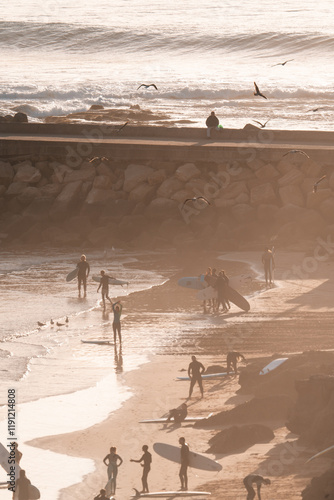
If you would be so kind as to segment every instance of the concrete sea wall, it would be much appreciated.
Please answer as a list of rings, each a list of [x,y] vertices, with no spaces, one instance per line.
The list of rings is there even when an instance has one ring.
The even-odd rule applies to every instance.
[[[298,246],[301,242],[316,245],[317,237],[328,238],[334,231],[334,175],[332,158],[331,133],[317,133],[316,138],[310,133],[279,132],[268,135],[250,126],[242,131],[226,131],[213,137],[212,142],[205,140],[205,131],[198,129],[182,131],[175,129],[130,127],[122,136],[115,135],[113,128],[103,129],[103,139],[97,135],[101,128],[64,125],[53,128],[32,124],[0,124],[0,240],[2,245],[41,245],[150,248],[166,247],[230,250],[252,245]],[[184,203],[185,199],[202,196],[210,200],[210,205],[200,201]],[[309,157],[300,153],[285,153],[301,145]],[[326,177],[313,193],[313,185],[322,175]]]

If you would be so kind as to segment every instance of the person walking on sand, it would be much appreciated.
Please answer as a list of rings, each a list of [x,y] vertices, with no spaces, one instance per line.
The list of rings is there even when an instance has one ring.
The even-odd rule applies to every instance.
[[[264,269],[266,284],[268,287],[268,280],[270,285],[272,284],[273,276],[273,270],[275,269],[275,265],[273,253],[268,247],[267,248],[266,246],[265,251],[262,255],[262,262],[264,266]]]
[[[235,374],[237,374],[237,362],[241,360],[244,360],[245,362],[245,358],[240,352],[232,351],[227,353],[227,375],[229,375],[229,372],[232,371],[232,367]]]
[[[198,361],[197,362],[196,356],[192,355],[192,361],[189,365],[188,370],[188,375],[190,379],[189,399],[190,399],[192,394],[195,383],[197,382],[199,386],[201,393],[201,397],[203,397],[203,393],[202,374],[205,370],[203,364]]]
[[[188,482],[187,471],[189,464],[189,447],[187,443],[186,442],[184,437],[179,438],[179,444],[181,445],[181,449],[180,452],[181,456],[180,458],[181,466],[179,471],[179,475],[181,483],[181,491],[187,491],[188,489]]]
[[[142,480],[142,484],[143,490],[139,493],[148,493],[149,491],[147,479],[151,467],[152,457],[151,453],[148,451],[148,447],[147,445],[143,445],[142,450],[144,452],[142,456],[139,460],[131,459],[129,460],[132,462],[142,463],[141,464],[143,468],[143,472],[141,480]]]
[[[215,113],[213,110],[207,119],[206,118],[207,133],[207,137],[210,138],[211,138],[211,129],[216,128],[217,128],[219,124],[219,120],[215,114]]]
[[[103,459],[103,463],[108,467],[107,471],[108,477],[108,481],[110,481],[111,489],[111,494],[115,494],[116,486],[116,480],[118,472],[118,467],[123,463],[123,459],[116,453],[116,447],[111,447],[110,449],[110,453]]]
[[[101,295],[102,293],[102,299],[104,310],[105,308],[105,299],[108,299],[111,304],[113,303],[109,297],[109,278],[113,279],[113,278],[106,274],[104,270],[100,271],[101,276],[99,288],[98,286],[97,290],[97,294],[102,286]]]
[[[86,295],[87,279],[90,271],[90,267],[89,264],[86,260],[86,256],[82,255],[76,267],[78,268],[78,287],[79,297],[81,297],[81,284],[83,287],[84,293],[84,297],[86,297]]]
[[[254,474],[255,475],[251,474],[251,475],[246,476],[243,481],[245,487],[248,493],[247,496],[247,500],[252,500],[255,498],[256,494],[254,489],[253,486],[255,484],[257,488],[257,495],[259,500],[261,500],[261,492],[260,492],[262,484],[268,485],[272,484],[271,483],[270,479],[266,478],[263,478],[262,476]]]
[[[95,497],[94,496],[94,500],[111,500],[109,499],[111,498],[106,496],[106,491],[105,489],[101,489],[99,494]]]
[[[122,306],[120,301],[116,301],[118,302],[112,303],[112,308],[114,316],[112,327],[113,325],[114,338],[114,342],[116,345],[116,341],[117,333],[118,333],[119,340],[120,344],[122,343],[121,332],[121,324],[120,320],[122,312]]]

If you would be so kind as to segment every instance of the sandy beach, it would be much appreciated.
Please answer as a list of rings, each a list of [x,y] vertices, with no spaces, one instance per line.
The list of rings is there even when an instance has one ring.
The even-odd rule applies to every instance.
[[[124,319],[124,337],[137,324],[145,336],[145,328],[155,328],[155,324],[165,328],[166,341],[157,354],[146,359],[134,370],[125,370],[116,374],[118,384],[125,389],[126,396],[118,408],[105,416],[101,401],[100,423],[71,432],[46,435],[25,444],[71,457],[89,459],[94,465],[81,482],[61,491],[60,500],[78,499],[91,500],[106,483],[107,473],[102,460],[113,444],[124,461],[120,468],[115,499],[129,499],[133,494],[133,488],[141,489],[141,467],[129,459],[140,459],[142,445],[147,444],[153,455],[152,469],[149,476],[150,491],[179,490],[178,465],[163,459],[151,451],[155,441],[177,445],[180,437],[185,437],[192,451],[206,453],[209,447],[208,441],[225,426],[195,427],[191,424],[140,424],[139,420],[160,417],[187,400],[188,383],[175,380],[187,369],[191,355],[195,355],[207,367],[215,365],[226,367],[226,352],[236,349],[245,355],[248,365],[255,362],[264,367],[272,357],[293,356],[300,352],[334,349],[334,342],[331,332],[334,267],[332,262],[319,262],[316,270],[301,279],[291,274],[290,279],[281,280],[286,271],[303,265],[305,257],[302,253],[276,252],[275,288],[265,289],[259,265],[260,253],[255,251],[226,254],[219,259],[220,255],[206,254],[198,255],[184,263],[182,258],[173,257],[176,266],[182,269],[163,285],[146,291],[133,293],[122,299],[128,316]],[[272,479],[272,486],[262,488],[262,499],[297,499],[312,477],[325,471],[330,461],[325,458],[305,465],[314,450],[297,445],[297,436],[289,432],[282,416],[263,422],[274,431],[275,437],[270,442],[257,444],[236,453],[209,455],[220,462],[223,468],[218,474],[191,469],[189,473],[189,488],[210,491],[212,498],[241,499],[246,497],[242,480],[248,473],[261,472]],[[176,286],[180,276],[194,275],[208,264],[224,267],[229,275],[247,270],[254,276],[250,299],[251,311],[244,314],[233,305],[229,314],[203,314],[201,304],[196,301],[194,291]],[[253,398],[253,394],[239,391],[238,376],[205,381],[203,400],[196,386],[192,399],[188,401],[188,413],[192,416],[204,416],[230,409]],[[70,374],[64,371],[62,393],[71,392]],[[104,390],[104,402],[113,401],[113,393]],[[178,329],[177,344],[171,334],[171,329]],[[24,388],[24,380],[17,386]],[[246,364],[242,363],[239,368],[245,369]]]

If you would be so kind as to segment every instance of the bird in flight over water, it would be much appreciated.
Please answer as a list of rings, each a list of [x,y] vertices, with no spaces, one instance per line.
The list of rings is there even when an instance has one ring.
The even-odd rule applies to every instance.
[[[269,119],[264,123],[262,123],[256,120],[251,120],[254,122],[259,124],[261,128],[265,128],[266,124],[271,120]]]
[[[267,97],[260,92],[259,88],[255,82],[254,81],[255,90],[254,95],[256,96],[260,96],[264,98],[265,99],[267,99]]]
[[[288,60],[287,60],[281,63],[279,63],[272,65],[272,67],[280,65],[284,66],[289,62],[294,60],[295,59],[290,59]]]
[[[190,201],[196,202],[196,201],[200,200],[204,201],[207,205],[211,205],[211,204],[205,197],[199,196],[200,197],[196,197],[190,198],[185,200],[182,206],[182,210],[186,204]]]
[[[130,122],[125,122],[124,124],[117,129],[116,133],[118,133]]]
[[[318,184],[323,181],[326,177],[326,175],[322,176],[318,181],[317,180],[313,186],[313,193],[316,193],[317,192]]]
[[[154,84],[141,84],[137,89],[138,91],[141,87],[145,87],[147,89],[152,86],[153,87],[157,90],[158,90],[157,86]]]
[[[308,158],[310,158],[304,151],[300,150],[291,150],[289,151],[283,155],[283,157],[289,155],[287,154],[292,154],[296,153],[301,154],[307,157]]]
[[[320,107],[318,108],[310,109],[305,112],[315,112],[325,109],[325,108]]]

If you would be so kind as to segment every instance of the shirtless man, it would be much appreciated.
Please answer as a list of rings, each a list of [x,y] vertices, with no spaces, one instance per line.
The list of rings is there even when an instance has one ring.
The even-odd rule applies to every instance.
[[[152,456],[150,452],[148,452],[148,447],[147,445],[143,445],[142,450],[144,452],[142,456],[139,460],[131,459],[129,460],[132,462],[142,463],[141,464],[143,468],[142,480],[142,484],[143,490],[139,493],[148,493],[149,491],[147,479],[149,471],[150,471],[152,459]]]
[[[202,375],[205,370],[203,364],[198,361],[197,362],[196,356],[192,356],[192,361],[189,365],[188,370],[188,375],[191,381],[190,384],[189,394],[189,398],[190,400],[192,394],[195,383],[197,382],[199,386],[201,393],[201,397],[203,397],[203,392]]]
[[[87,261],[86,260],[86,256],[82,255],[77,265],[78,271],[78,287],[79,297],[81,297],[81,285],[83,285],[84,293],[84,297],[86,297],[86,293],[87,279],[90,271],[90,267]]]
[[[177,423],[183,422],[187,415],[187,406],[184,402],[180,407],[180,408],[171,409],[169,413],[169,415],[167,419],[167,423],[168,421],[169,423],[172,418],[176,424]]]
[[[179,475],[181,483],[181,491],[187,491],[188,489],[188,484],[187,471],[189,464],[189,447],[187,443],[186,442],[184,437],[179,438],[179,443],[181,446],[181,465],[179,473]]]
[[[245,487],[248,493],[247,496],[247,500],[252,500],[255,498],[256,494],[254,489],[253,486],[255,484],[257,488],[257,495],[259,500],[261,500],[261,492],[260,492],[262,484],[268,485],[271,484],[271,480],[267,478],[263,478],[262,476],[254,474],[255,475],[250,475],[246,476],[243,481]]]

